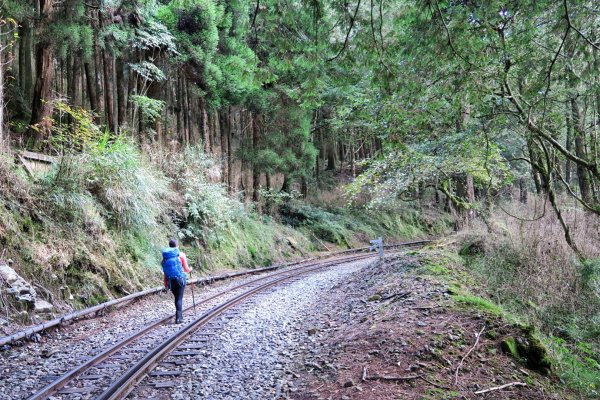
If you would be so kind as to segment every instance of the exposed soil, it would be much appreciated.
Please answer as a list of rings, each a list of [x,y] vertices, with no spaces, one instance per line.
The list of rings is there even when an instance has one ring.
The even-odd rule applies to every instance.
[[[562,399],[570,397],[559,391],[553,379],[532,370],[502,352],[500,345],[503,339],[520,332],[520,328],[482,312],[457,308],[449,293],[447,285],[430,276],[422,275],[421,258],[417,255],[403,255],[393,257],[363,270],[341,283],[331,295],[332,300],[322,304],[315,314],[307,333],[305,355],[295,368],[297,376],[290,398],[301,400],[330,399],[466,399],[477,398],[500,399]],[[477,392],[516,382],[524,384],[477,394]]]

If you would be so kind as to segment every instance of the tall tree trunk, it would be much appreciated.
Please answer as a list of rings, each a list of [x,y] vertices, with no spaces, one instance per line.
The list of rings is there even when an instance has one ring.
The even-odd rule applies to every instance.
[[[329,139],[326,147],[327,165],[326,169],[329,171],[334,171],[335,169],[335,151],[334,144]]]
[[[573,143],[572,134],[573,130],[572,125],[571,111],[567,108],[566,123],[566,141],[565,146],[568,152],[572,152],[572,141]],[[565,180],[569,185],[571,181],[571,169],[572,165],[570,160],[568,158],[565,163]],[[567,101],[567,106],[569,106],[569,104]]]
[[[70,79],[69,88],[69,97],[73,106],[82,107],[81,86],[81,59],[83,55],[79,50],[74,54],[72,68]]]
[[[352,177],[355,178],[356,176],[356,168],[355,149],[354,145],[353,143],[350,147],[350,157],[351,169]]]
[[[98,101],[96,89],[95,73],[92,64],[89,62],[84,62],[84,69],[86,78],[87,92],[89,97],[90,107],[93,112],[97,113],[98,109]]]
[[[531,171],[535,186],[537,195],[541,195],[543,192],[543,188],[540,176],[540,174],[534,166],[537,163],[539,163],[539,157],[537,153],[534,149],[532,141],[528,141],[527,146],[528,146],[529,158],[532,165]]]
[[[527,188],[526,181],[524,177],[520,177],[518,180],[519,190],[519,201],[524,204],[527,204],[528,198],[528,193]]]
[[[230,155],[227,153],[228,149],[228,145],[227,143],[229,134],[228,132],[230,128],[229,123],[229,110],[222,110],[219,112],[220,132],[221,137],[220,137],[222,165],[222,182],[229,187],[229,181],[228,183],[229,174],[229,163],[228,159]]]
[[[177,140],[181,140],[183,134],[184,126],[184,119],[183,115],[184,111],[184,104],[181,87],[182,85],[182,77],[178,76],[176,83],[176,89],[177,105],[176,109],[177,129],[176,136]]]
[[[127,103],[126,94],[127,94],[125,82],[127,82],[125,78],[125,64],[122,57],[116,57],[116,80],[117,86],[117,125],[119,132],[126,123],[127,119]]]
[[[227,161],[228,165],[227,172],[228,170],[228,175],[229,193],[233,192],[235,188],[234,172],[234,160],[232,148],[232,138],[234,130],[230,128],[235,124],[232,124],[232,107],[228,107],[227,113],[229,122],[229,127],[227,131]],[[237,109],[233,114],[234,116],[239,115]]]
[[[575,152],[578,158],[587,159],[587,155],[585,149],[585,115],[579,106],[577,99],[573,98],[571,100],[572,122],[575,133]],[[591,191],[589,177],[586,168],[578,164],[577,169],[578,183],[582,200],[588,204],[590,204],[592,199],[591,196]]]
[[[206,107],[206,103],[204,98],[200,96],[199,99],[200,116],[201,122],[201,128],[202,136],[204,151],[207,155],[211,153],[211,148],[210,131],[209,126],[208,115]]]
[[[254,112],[251,116],[252,120],[252,142],[255,158],[259,150],[260,130],[258,118],[260,118]],[[254,163],[252,164],[253,174],[253,202],[258,203],[260,199],[260,191],[259,193],[260,185],[260,171],[258,166]]]
[[[37,126],[37,129],[30,128],[27,133],[28,141],[36,148],[40,147],[41,141],[44,137],[49,136],[53,108],[52,97],[52,88],[54,77],[54,50],[50,39],[47,32],[52,23],[54,13],[53,0],[39,0],[36,4],[36,10],[39,14],[39,18],[36,35],[40,40],[37,44],[35,53],[37,76],[32,101],[32,113],[30,121],[31,126]]]
[[[468,225],[474,216],[474,212],[472,205],[475,201],[475,195],[473,177],[470,173],[466,172],[457,177],[456,182],[456,192],[461,201],[457,210],[460,214],[458,224],[460,229],[463,223]],[[471,106],[463,101],[460,117],[457,123],[457,131],[460,132],[466,127],[470,120],[471,110]]]
[[[191,124],[192,126],[190,115],[190,111],[188,92],[187,88],[188,86],[187,82],[184,77],[182,88],[182,94],[184,101],[184,142],[187,146],[190,142],[190,138]]]
[[[96,108],[96,112],[103,122],[105,122],[105,114],[104,112],[105,108],[104,97],[103,72],[102,59],[101,55],[102,51],[100,48],[98,35],[99,29],[99,11],[93,11],[91,15],[91,21],[93,32],[93,48],[94,78],[96,101],[95,99]]]
[[[19,31],[20,40],[19,45],[19,83],[25,100],[31,104],[32,96],[34,73],[32,59],[33,61],[33,49],[32,30],[27,18],[21,24]]]
[[[116,129],[114,110],[113,83],[114,79],[112,71],[112,57],[108,54],[107,50],[102,50],[103,65],[104,71],[104,84],[105,104],[106,120],[108,128],[111,132],[117,132]]]
[[[340,172],[343,172],[344,168],[345,154],[344,155],[345,150],[343,142],[340,140],[338,143],[338,150],[340,165]]]
[[[308,196],[308,184],[306,176],[302,175],[301,180],[301,193],[305,200]]]
[[[49,43],[41,42],[37,45],[36,56],[36,69],[38,72],[33,94],[32,111],[30,125],[38,127],[35,129],[30,128],[28,132],[28,139],[35,148],[39,148],[43,139],[48,137],[50,133],[51,119],[53,110],[52,95],[52,86],[54,78],[54,53],[53,49]]]
[[[289,174],[284,174],[283,179],[283,181],[281,191],[283,192],[290,193],[291,182],[289,176]]]

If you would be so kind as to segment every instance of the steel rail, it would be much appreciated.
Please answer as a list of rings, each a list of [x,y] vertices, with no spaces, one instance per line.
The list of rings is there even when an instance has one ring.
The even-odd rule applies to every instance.
[[[86,309],[70,313],[51,320],[14,333],[0,338],[0,347],[24,339],[28,338],[35,334],[60,325],[69,321],[84,317],[122,303],[160,292],[164,288],[160,287],[156,287],[128,295],[122,298],[114,299]],[[225,274],[212,277],[198,278],[194,280],[190,280],[190,283],[210,283],[237,277],[262,273],[329,257],[360,252],[369,250],[368,246],[359,248],[329,253],[297,261],[234,273]],[[402,246],[419,245],[433,242],[430,240],[420,240],[422,241],[406,242],[386,245],[382,246],[386,249]]]
[[[164,341],[145,356],[133,366],[104,392],[95,400],[112,400],[121,399],[128,395],[133,389],[146,375],[151,370],[167,355],[175,348],[184,341],[195,331],[206,324],[213,319],[252,296],[267,289],[271,288],[287,280],[312,272],[340,264],[375,257],[375,255],[367,254],[350,258],[328,262],[309,268],[292,271],[285,276],[279,278],[247,291],[209,310]]]
[[[134,341],[141,338],[147,333],[164,324],[170,320],[173,316],[169,316],[155,321],[149,325],[134,333],[87,360],[83,363],[64,374],[38,391],[28,398],[28,400],[41,400],[49,397],[58,391],[70,381],[81,375],[86,371],[102,362]],[[287,270],[268,275],[248,282],[243,283],[211,296],[198,303],[198,305],[202,305],[235,291],[262,281],[272,279],[285,274],[315,266],[317,264],[308,264],[297,268],[293,271]],[[344,262],[351,257],[346,256],[346,258],[335,260],[337,262]],[[189,310],[193,307],[189,306],[185,310]],[[296,264],[302,264],[301,261]]]

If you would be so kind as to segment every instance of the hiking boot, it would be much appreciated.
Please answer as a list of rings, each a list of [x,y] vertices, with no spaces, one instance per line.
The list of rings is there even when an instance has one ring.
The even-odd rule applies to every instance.
[[[176,318],[176,324],[179,324],[183,323],[183,319],[182,318],[178,318],[177,320]]]

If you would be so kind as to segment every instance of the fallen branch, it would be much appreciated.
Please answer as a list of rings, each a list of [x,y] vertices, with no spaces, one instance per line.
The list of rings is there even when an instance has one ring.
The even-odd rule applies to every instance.
[[[474,344],[469,350],[462,358],[457,367],[455,371],[455,374],[454,385],[457,385],[458,381],[458,377],[459,371],[464,361],[477,346],[479,342],[481,336],[486,326],[484,325],[481,329],[476,335],[476,340]]]
[[[418,379],[421,377],[417,375],[399,376],[390,376],[374,375],[372,376],[365,376],[366,381],[367,380],[372,380],[393,381],[406,381]]]
[[[504,389],[510,387],[522,387],[527,386],[526,383],[520,382],[512,382],[500,386],[494,387],[488,389],[477,391],[476,390],[475,394],[484,394],[490,392]]]
[[[361,380],[363,383],[366,379],[367,375],[367,368],[365,365],[363,368]]]
[[[411,294],[413,292],[409,291],[407,292],[402,292],[389,295],[381,297],[380,301],[385,301],[391,299],[395,297],[403,298]]]

